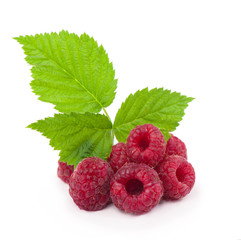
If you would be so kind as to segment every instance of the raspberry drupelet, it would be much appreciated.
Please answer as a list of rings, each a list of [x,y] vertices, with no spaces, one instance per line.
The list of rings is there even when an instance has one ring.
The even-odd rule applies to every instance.
[[[151,124],[143,124],[145,125],[140,125],[131,130],[131,131],[127,139],[127,154],[131,162],[140,163],[144,163],[151,167],[155,167],[158,163],[162,161],[164,157],[166,146],[165,139],[163,135],[159,129]]]
[[[160,180],[156,171],[148,166],[144,164],[126,163],[122,168],[118,170],[111,182],[111,188],[110,192],[112,200],[115,206],[120,209],[128,213],[138,214],[142,214],[148,212],[159,203],[161,198],[163,194],[163,186],[161,180]]]
[[[165,157],[167,156],[174,155],[178,155],[184,157],[186,160],[187,158],[187,150],[185,144],[177,137],[172,134],[171,135],[171,136],[167,142],[166,149]]]
[[[107,160],[110,165],[115,173],[117,170],[121,168],[125,163],[129,162],[126,149],[126,144],[122,142],[120,142],[113,146],[112,149],[111,153]]]
[[[164,191],[164,198],[167,199],[171,199],[176,200],[184,197],[188,194],[189,194],[195,182],[195,174],[194,170],[192,166],[189,162],[186,161],[186,159],[180,156],[176,155],[172,155],[167,157],[166,157],[164,161],[158,165],[155,169],[163,183]]]
[[[109,202],[111,201],[109,191],[110,193],[110,182],[114,174],[114,173],[109,164],[103,160],[97,157],[90,157],[81,161],[76,168],[70,178],[69,187],[69,192],[74,201],[80,209],[83,209],[89,211],[95,211],[100,210],[106,207]]]
[[[66,183],[70,183],[69,182],[70,177],[74,170],[74,166],[72,165],[67,165],[67,163],[63,162],[62,163],[59,159],[58,164],[57,175],[60,179]]]

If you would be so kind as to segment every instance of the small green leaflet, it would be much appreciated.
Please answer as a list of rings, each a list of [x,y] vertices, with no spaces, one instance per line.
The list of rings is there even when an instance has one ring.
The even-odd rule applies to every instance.
[[[28,126],[30,128],[36,130],[40,132],[45,136],[50,139],[50,145],[56,150],[60,150],[60,160],[67,163],[68,165],[72,165],[76,166],[81,160],[87,157],[97,156],[104,159],[111,150],[113,143],[112,128],[112,124],[106,116],[98,114],[88,113],[83,114],[77,113],[71,113],[69,114],[55,114],[54,117],[50,117],[43,120],[40,120]]]
[[[125,142],[130,132],[135,126],[150,123],[154,125],[159,128],[162,132],[166,140],[168,140],[170,136],[169,132],[174,131],[179,124],[178,122],[181,121],[184,114],[184,110],[193,99],[189,97],[184,96],[179,93],[168,90],[164,90],[163,88],[156,88],[149,91],[147,87],[139,92],[138,90],[134,95],[130,94],[124,103],[123,102],[120,109],[119,109],[114,122],[114,132],[116,137],[119,142]]]
[[[54,104],[56,109],[63,113],[78,112],[80,113],[89,112],[97,113],[109,106],[113,101],[115,97],[115,91],[117,87],[117,81],[115,78],[115,72],[106,52],[102,46],[98,46],[97,42],[86,34],[78,35],[62,30],[59,34],[55,33],[47,34],[38,34],[34,36],[22,36],[15,38],[23,47],[24,51],[27,56],[26,61],[33,66],[31,70],[33,79],[31,85],[33,92],[40,96],[40,100]]]

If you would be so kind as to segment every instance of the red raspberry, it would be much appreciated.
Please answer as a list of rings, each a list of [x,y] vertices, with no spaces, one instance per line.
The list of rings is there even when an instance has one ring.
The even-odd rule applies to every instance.
[[[126,144],[122,142],[121,142],[119,143],[118,143],[112,147],[112,151],[109,158],[107,160],[112,168],[114,172],[118,172],[116,171],[121,168],[123,165],[129,161],[127,155],[126,148]]]
[[[172,134],[171,135],[171,136],[167,142],[166,149],[166,156],[174,155],[178,155],[184,157],[186,160],[187,158],[187,150],[185,144],[178,138]]]
[[[97,157],[90,157],[85,159],[80,162],[71,176],[69,184],[70,188],[69,191],[71,196],[76,204],[82,209],[89,211],[96,211],[105,208],[110,201],[110,197],[109,193],[110,189],[110,181],[114,174],[109,164],[103,160]]]
[[[176,200],[181,198],[187,195],[191,190],[194,184],[195,180],[195,174],[194,170],[192,166],[189,162],[186,161],[186,159],[180,156],[176,155],[172,155],[170,156],[169,156],[161,163],[156,167],[156,170],[159,176],[163,183],[164,189],[164,197],[168,199],[174,199]]]
[[[138,163],[144,163],[150,166],[151,167],[155,167],[159,162],[163,160],[164,155],[166,146],[164,137],[160,130],[156,127],[151,124],[144,124],[146,125],[141,125],[136,127],[132,129],[127,139],[127,153],[129,157],[130,161]]]
[[[72,165],[67,165],[67,163],[63,162],[62,163],[59,159],[58,163],[57,176],[66,183],[69,183],[69,179],[74,170],[74,166]]]
[[[163,186],[160,180],[156,171],[148,166],[144,164],[126,163],[122,168],[118,170],[111,182],[111,188],[110,192],[112,200],[116,207],[128,213],[141,214],[149,211],[159,203],[161,198],[163,194]]]

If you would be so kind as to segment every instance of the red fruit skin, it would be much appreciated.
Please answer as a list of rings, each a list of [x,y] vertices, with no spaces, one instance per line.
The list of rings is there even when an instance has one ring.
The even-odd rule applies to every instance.
[[[118,170],[111,182],[111,187],[110,194],[113,202],[116,207],[128,213],[137,214],[142,214],[148,212],[159,203],[161,198],[163,194],[163,186],[161,180],[160,180],[156,171],[148,166],[144,164],[126,163],[122,168]]]
[[[186,159],[180,156],[176,155],[172,155],[167,157],[166,157],[164,161],[158,165],[155,169],[163,183],[164,191],[164,198],[167,199],[177,200],[184,197],[188,194],[189,194],[195,182],[195,173],[194,169],[190,163],[186,161]]]
[[[61,162],[59,159],[58,164],[57,175],[60,179],[66,183],[69,183],[70,176],[71,176],[74,170],[74,166],[72,165],[67,165],[67,163]]]
[[[110,189],[110,182],[114,175],[114,173],[109,164],[103,160],[97,157],[90,157],[81,161],[76,168],[70,178],[69,187],[69,191],[70,195],[79,208],[88,211],[95,211],[100,210],[106,207],[110,201],[110,197],[109,193]]]
[[[126,144],[122,142],[121,142],[119,143],[118,143],[112,147],[112,151],[111,152],[110,157],[108,157],[107,162],[109,163],[115,173],[116,172],[126,163],[130,161],[129,160],[127,154],[126,148]]]
[[[167,142],[166,149],[166,151],[165,156],[176,155],[178,155],[184,157],[186,160],[187,158],[187,150],[185,144],[177,137],[172,134],[171,135],[171,136]]]
[[[151,124],[143,124],[145,125],[140,125],[131,130],[131,131],[127,139],[127,154],[131,162],[148,164],[147,165],[154,168],[157,164],[163,160],[165,152],[166,146],[165,139],[163,135],[159,129]]]

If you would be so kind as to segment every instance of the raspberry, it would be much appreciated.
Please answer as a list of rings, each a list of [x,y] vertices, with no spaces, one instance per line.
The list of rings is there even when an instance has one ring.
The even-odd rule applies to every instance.
[[[111,188],[110,192],[112,200],[116,207],[128,213],[141,214],[149,211],[160,202],[160,200],[163,194],[163,186],[160,180],[156,171],[148,166],[144,164],[126,163],[122,168],[118,170],[111,182]]]
[[[83,160],[78,165],[73,173],[70,178],[69,186],[70,186],[69,192],[74,201],[78,206],[80,208],[89,211],[96,211],[105,208],[110,201],[110,197],[109,193],[110,189],[110,181],[114,174],[109,164],[103,160],[97,157],[90,157]]]
[[[150,166],[151,167],[155,167],[159,162],[163,160],[164,155],[166,146],[164,137],[160,130],[156,127],[151,124],[144,124],[146,125],[141,125],[136,127],[132,129],[127,139],[127,153],[129,157],[130,161],[138,163],[144,163]]]
[[[59,159],[58,163],[57,176],[66,183],[69,183],[69,179],[74,170],[74,166],[72,165],[67,165],[67,163],[61,162]]]
[[[107,160],[112,168],[114,172],[118,172],[116,171],[121,168],[123,165],[129,161],[127,155],[126,148],[126,144],[122,142],[121,142],[119,143],[118,143],[112,147],[112,151],[109,158]]]
[[[159,176],[163,183],[164,189],[164,197],[167,199],[172,199],[176,200],[181,198],[187,195],[191,190],[194,184],[195,180],[195,174],[194,170],[192,166],[189,162],[186,161],[186,159],[180,156],[176,155],[172,155],[167,157],[166,156],[165,160],[156,167],[156,170]]]
[[[185,144],[178,138],[172,134],[171,135],[171,136],[167,142],[166,149],[166,156],[174,155],[178,155],[184,157],[186,160],[187,158],[187,150]]]

